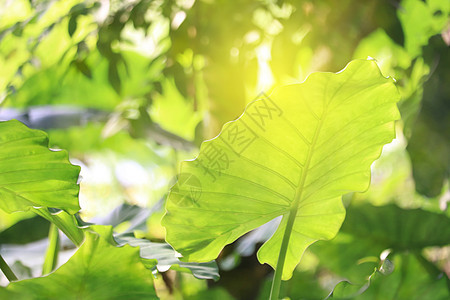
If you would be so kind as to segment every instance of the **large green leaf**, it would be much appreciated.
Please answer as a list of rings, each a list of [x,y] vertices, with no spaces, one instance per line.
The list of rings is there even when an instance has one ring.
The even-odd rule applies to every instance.
[[[139,250],[127,245],[120,247],[114,246],[104,237],[92,232],[86,232],[86,238],[83,244],[69,261],[54,272],[47,276],[33,279],[19,281],[10,283],[6,290],[13,293],[15,299],[133,299],[157,299],[153,285],[152,273],[144,267],[139,256]],[[2,292],[8,295],[5,291],[0,290],[0,296]],[[111,228],[109,228],[109,237],[111,234]]]
[[[36,130],[32,130],[16,120],[0,122],[0,208],[7,212],[24,211],[34,207],[49,207],[62,209],[73,215],[79,210],[78,197],[79,187],[77,183],[80,168],[69,163],[67,151],[52,151],[48,149],[48,138],[46,133]]]
[[[276,266],[283,238],[290,238],[282,276],[285,281],[290,278],[305,249],[316,240],[325,240],[334,237],[340,227],[345,215],[340,196],[350,191],[365,191],[370,183],[370,165],[380,155],[382,146],[394,138],[394,121],[400,117],[396,105],[398,94],[392,79],[383,77],[374,61],[357,60],[352,62],[340,73],[312,73],[304,83],[278,88],[271,96],[252,102],[238,120],[226,124],[217,138],[203,143],[199,156],[195,160],[182,163],[179,181],[171,190],[166,207],[167,212],[162,221],[167,231],[167,241],[189,261],[207,261],[216,258],[224,246],[232,242],[245,233],[279,216],[283,216],[277,231],[259,250],[258,255],[260,262]]]

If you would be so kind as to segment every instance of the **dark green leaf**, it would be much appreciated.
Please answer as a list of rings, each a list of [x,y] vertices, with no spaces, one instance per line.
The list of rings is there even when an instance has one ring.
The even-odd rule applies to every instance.
[[[85,60],[77,60],[73,62],[75,63],[74,64],[79,71],[88,78],[91,79],[92,79],[92,73],[90,67],[87,65]]]
[[[450,74],[448,71],[450,68],[450,60],[449,49],[440,36],[438,36],[429,40],[429,44],[424,49],[430,63],[437,64],[430,77],[424,84],[422,106],[416,120],[412,126],[407,149],[411,159],[416,190],[420,193],[429,197],[435,197],[441,194],[444,184],[449,179],[450,173],[450,103],[448,95],[450,95]]]
[[[68,32],[71,37],[72,37],[75,32],[77,28],[77,19],[78,15],[75,14],[70,17],[68,25]]]
[[[377,207],[366,204],[360,205],[351,205],[347,210],[347,217],[342,227],[341,231],[345,233],[349,233],[362,239],[368,239],[374,241],[380,246],[386,248],[391,248],[397,251],[412,250],[416,250],[432,246],[444,246],[450,244],[450,218],[444,214],[434,213],[418,209],[405,210],[393,205]]]
[[[20,221],[12,226],[1,232],[0,233],[0,244],[25,244],[39,240],[47,237],[50,225],[49,221],[39,216],[36,216],[31,218]]]
[[[118,67],[117,62],[113,61],[110,61],[108,69],[108,78],[109,82],[116,92],[118,94],[120,94],[121,90],[121,82],[118,70]]]

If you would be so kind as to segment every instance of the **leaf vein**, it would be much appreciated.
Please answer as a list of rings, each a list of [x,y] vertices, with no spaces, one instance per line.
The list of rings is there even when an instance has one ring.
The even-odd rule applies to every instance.
[[[264,204],[268,204],[281,207],[286,207],[277,203],[266,201],[243,195],[238,194],[234,194],[225,192],[207,191],[202,191],[202,193],[209,194],[214,194],[230,196],[235,197],[239,197],[254,201],[255,202],[263,203]]]
[[[218,171],[218,170],[208,168],[208,170],[212,172],[219,173],[219,176],[225,175],[226,176],[237,179],[239,181],[245,181],[259,188],[261,188],[269,192],[270,192],[279,197],[287,203],[289,204],[291,203],[290,199],[286,196],[266,186],[265,186],[253,181],[246,178],[241,177],[227,173]],[[254,162],[251,160],[249,160],[249,162]],[[268,171],[273,171],[269,169],[268,169]]]
[[[10,143],[22,141],[28,140],[39,139],[46,139],[46,136],[44,135],[40,135],[42,136],[33,136],[21,138],[13,140],[8,140],[5,142],[0,143],[0,146],[3,146]],[[40,143],[37,144],[43,147],[45,147],[44,145],[40,145],[42,144]]]
[[[340,128],[338,129],[337,133],[332,135],[329,137],[318,146],[318,148],[322,147],[325,144],[334,139],[335,139],[341,135],[347,127],[353,123],[357,120],[366,115],[367,113],[379,108],[385,105],[392,105],[392,103],[388,102],[378,105],[373,107],[357,116]],[[377,125],[366,130],[364,131],[366,132],[374,128],[382,125],[388,123],[388,122],[381,124],[377,124]]]
[[[279,172],[269,168],[254,161],[244,156],[240,156],[240,158],[254,165],[255,166],[260,168],[275,175],[284,181],[294,190],[296,189],[296,185],[290,180],[282,174]]]
[[[265,138],[261,136],[259,136],[259,138],[271,146],[279,152],[283,154],[298,166],[303,169],[304,165],[301,162],[286,151],[280,148]]]

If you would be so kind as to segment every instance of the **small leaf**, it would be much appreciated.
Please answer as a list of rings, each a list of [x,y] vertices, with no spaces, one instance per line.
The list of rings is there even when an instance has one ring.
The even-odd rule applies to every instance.
[[[73,62],[75,66],[81,73],[87,77],[87,78],[92,79],[92,73],[90,68],[87,64],[85,60],[76,60]]]
[[[350,282],[346,281],[340,281],[334,288],[332,292],[326,299],[351,299],[358,295],[362,294],[368,286],[367,285],[363,285],[363,286],[351,284]]]
[[[110,61],[108,69],[108,80],[110,84],[116,92],[118,94],[122,93],[121,92],[121,82],[119,74],[118,69],[117,61]]]
[[[162,222],[166,229],[168,242],[189,261],[208,261],[216,258],[224,246],[234,241],[241,236],[277,217],[283,216],[276,233],[258,250],[258,258],[261,263],[267,263],[275,268],[284,237],[290,238],[282,276],[283,280],[288,280],[306,248],[317,240],[324,240],[334,238],[346,214],[340,196],[350,191],[365,191],[370,184],[370,164],[380,156],[382,146],[395,138],[394,121],[400,117],[397,107],[398,93],[392,79],[383,77],[374,61],[357,60],[352,62],[340,73],[312,73],[304,83],[279,88],[269,97],[265,96],[247,106],[245,113],[236,121],[227,123],[218,137],[202,144],[200,154],[195,160],[182,163],[179,180],[170,193],[166,206],[166,213]]]
[[[75,32],[77,28],[77,18],[78,16],[79,15],[75,14],[71,16],[68,23],[68,32],[70,36],[71,38]]]
[[[40,130],[31,130],[17,120],[0,122],[0,208],[7,212],[25,211],[35,207],[52,207],[64,210],[72,215],[80,210],[78,202],[79,187],[77,183],[80,167],[72,165],[68,159],[67,151],[52,151],[48,149],[48,135]]]

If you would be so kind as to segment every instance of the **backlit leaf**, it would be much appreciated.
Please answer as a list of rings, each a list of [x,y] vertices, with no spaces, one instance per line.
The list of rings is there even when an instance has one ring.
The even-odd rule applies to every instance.
[[[17,120],[0,122],[0,208],[7,212],[25,211],[33,207],[49,207],[62,209],[71,214],[79,211],[78,197],[79,187],[77,183],[80,168],[69,163],[67,151],[52,151],[48,149],[48,135],[40,130],[31,130]]]
[[[283,216],[276,232],[259,250],[258,255],[260,262],[276,266],[283,237],[290,237],[282,278],[286,280],[290,278],[305,249],[315,241],[334,238],[346,214],[340,196],[350,191],[363,191],[368,188],[370,180],[370,164],[379,157],[383,145],[391,141],[394,136],[394,121],[400,117],[396,105],[398,94],[392,79],[383,77],[374,61],[357,60],[352,62],[341,73],[312,73],[304,83],[286,86],[278,89],[269,97],[263,95],[260,100],[252,102],[240,118],[225,125],[217,138],[203,143],[199,156],[195,160],[182,163],[178,182],[172,189],[166,205],[167,212],[162,221],[167,231],[167,241],[189,261],[208,261],[216,258],[224,246],[232,242],[245,233],[262,225],[279,216]],[[292,230],[287,226],[290,214],[293,222]]]

